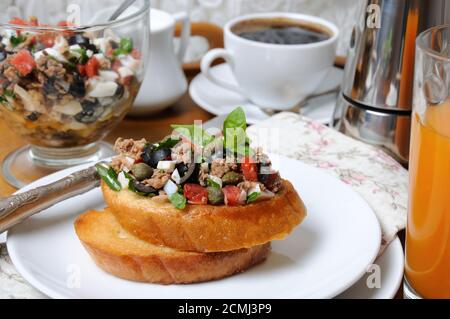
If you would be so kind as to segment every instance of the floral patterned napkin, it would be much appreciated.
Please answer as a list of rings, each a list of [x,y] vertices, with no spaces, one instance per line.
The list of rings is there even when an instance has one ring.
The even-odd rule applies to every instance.
[[[369,204],[377,216],[381,226],[383,235],[381,254],[389,243],[395,239],[398,232],[406,227],[408,183],[408,172],[397,162],[381,150],[350,138],[330,128],[294,113],[280,113],[265,121],[248,128],[248,134],[255,144],[260,145],[268,152],[275,153],[303,161],[324,170],[337,177],[357,191]],[[272,135],[282,143],[267,143],[261,142],[261,133],[265,129],[277,133]]]

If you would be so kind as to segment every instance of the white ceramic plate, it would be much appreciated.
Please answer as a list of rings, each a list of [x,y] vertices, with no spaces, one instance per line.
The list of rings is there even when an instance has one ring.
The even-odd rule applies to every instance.
[[[200,72],[192,81],[189,89],[190,95],[195,103],[205,110],[215,115],[220,115],[229,114],[232,110],[238,106],[242,106],[246,112],[248,123],[253,124],[266,119],[270,117],[261,108],[249,101],[241,95],[223,88],[211,82]],[[331,94],[310,101],[307,105],[302,108],[301,113],[321,123],[328,124],[333,114],[336,102],[336,95]],[[343,70],[334,67],[317,93],[327,92],[337,87],[342,82],[343,74]],[[231,83],[236,83],[228,64],[224,63],[212,68],[211,71],[214,75],[223,79]]]
[[[266,262],[246,272],[223,280],[186,286],[163,286],[130,282],[116,278],[97,268],[76,237],[72,224],[78,215],[89,209],[101,209],[104,205],[100,190],[94,190],[78,197],[67,200],[35,216],[9,232],[7,244],[10,256],[19,273],[31,284],[48,296],[56,298],[325,298],[335,297],[356,283],[363,275],[367,267],[375,260],[381,240],[381,234],[379,224],[373,212],[365,201],[349,187],[338,180],[316,169],[297,161],[273,155],[274,162],[284,177],[292,181],[308,207],[308,218],[286,240],[273,242],[273,251]],[[26,190],[61,178],[78,168],[60,172],[29,185]]]

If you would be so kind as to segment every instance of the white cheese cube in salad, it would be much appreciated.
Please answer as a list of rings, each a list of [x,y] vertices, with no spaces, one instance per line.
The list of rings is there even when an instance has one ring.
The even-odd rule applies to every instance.
[[[38,51],[33,54],[35,61],[39,60],[44,54],[44,50],[40,50],[42,51]]]
[[[138,71],[140,64],[139,60],[134,59],[131,55],[122,56],[120,57],[120,61],[122,64],[122,66],[124,66],[136,73]]]
[[[173,181],[169,180],[166,184],[163,189],[165,193],[169,196],[171,196],[177,193],[178,191],[178,187]]]
[[[181,177],[178,170],[179,169],[175,169],[172,174],[171,177],[171,178],[176,184],[180,184],[181,182]]]
[[[89,92],[89,96],[97,98],[100,98],[114,96],[118,88],[118,84],[116,82],[110,81],[106,81],[108,82],[95,82],[91,83],[92,90]]]
[[[55,41],[55,44],[53,45],[53,49],[57,51],[62,54],[66,52],[69,46],[67,40],[62,36],[58,36]]]
[[[118,176],[118,181],[120,184],[122,189],[128,189],[129,187],[129,179],[126,177],[124,172],[120,172]]]
[[[119,76],[116,72],[112,71],[100,70],[99,72],[99,76],[102,81],[114,81],[118,79],[119,77]]]
[[[158,170],[162,170],[171,173],[175,170],[176,165],[176,161],[159,161],[157,167]]]
[[[61,113],[66,115],[73,116],[83,111],[82,107],[79,101],[75,100],[71,100],[71,101],[67,103],[62,105],[60,104],[55,105],[53,108],[54,111]]]
[[[36,52],[34,55],[34,57],[36,61],[41,57],[44,55],[44,51],[50,56],[57,60],[57,61],[65,63],[67,62],[67,60],[59,51],[54,49],[55,48],[47,48],[47,49],[40,51]]]
[[[82,49],[80,45],[76,44],[75,45],[71,45],[69,48],[69,50],[73,51],[80,50]]]
[[[110,46],[109,39],[105,38],[98,38],[93,40],[95,46],[99,47],[99,48],[101,52],[105,52],[107,51],[109,46]]]
[[[122,78],[126,78],[132,76],[134,76],[134,73],[130,68],[122,66],[118,70],[119,73]]]
[[[2,41],[0,42],[7,48],[9,48],[11,44],[9,37],[3,37]]]
[[[69,49],[71,56],[78,58],[78,59],[81,58],[82,55],[80,50],[83,49],[77,44],[75,45],[73,45],[69,47]]]

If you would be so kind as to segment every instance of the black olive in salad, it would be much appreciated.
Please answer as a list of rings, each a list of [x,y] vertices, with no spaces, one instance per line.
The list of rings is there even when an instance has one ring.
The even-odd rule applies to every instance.
[[[202,138],[197,139],[184,133],[195,131],[193,126],[181,126],[177,125],[174,132],[171,136],[156,144],[148,143],[145,139],[137,140],[119,138],[114,147],[118,155],[113,158],[110,165],[98,164],[98,170],[102,178],[113,190],[118,191],[128,189],[142,196],[152,197],[157,196],[167,196],[176,208],[183,209],[187,203],[195,205],[221,205],[238,206],[272,198],[282,190],[283,184],[279,173],[272,168],[269,158],[259,149],[250,149],[248,138],[244,137],[245,144],[243,148],[227,143],[226,138],[227,134],[212,136],[202,130]],[[237,108],[228,117],[224,124],[224,130],[241,128],[244,135],[246,126],[245,114],[241,108]],[[210,147],[213,143],[218,147],[211,153]],[[226,159],[225,154],[234,154]],[[182,134],[180,128],[184,129]],[[209,149],[208,154],[204,152]]]

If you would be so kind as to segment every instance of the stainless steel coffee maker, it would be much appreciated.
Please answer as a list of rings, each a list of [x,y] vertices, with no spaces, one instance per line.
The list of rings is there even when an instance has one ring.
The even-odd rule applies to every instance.
[[[450,0],[361,0],[360,17],[353,30],[346,62],[344,81],[335,112],[333,126],[342,132],[356,139],[381,147],[386,150],[406,167],[408,163],[409,153],[410,131],[413,96],[413,88],[415,53],[415,39],[423,31],[433,26],[450,23]]]

